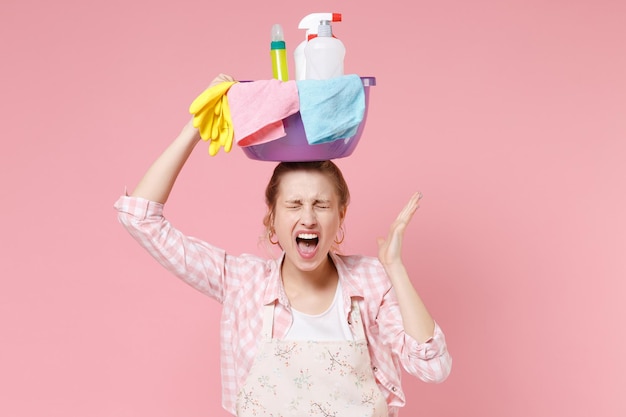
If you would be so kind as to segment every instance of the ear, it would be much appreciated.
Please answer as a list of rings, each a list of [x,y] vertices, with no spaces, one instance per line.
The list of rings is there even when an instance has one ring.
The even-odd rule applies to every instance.
[[[340,223],[343,223],[343,220],[344,222],[347,211],[347,206],[344,206],[339,209]]]

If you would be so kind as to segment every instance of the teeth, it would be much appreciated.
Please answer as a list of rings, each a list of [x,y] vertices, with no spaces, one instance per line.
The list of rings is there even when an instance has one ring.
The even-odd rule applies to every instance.
[[[312,234],[302,233],[298,235],[298,238],[303,239],[314,239],[319,237],[315,234]]]

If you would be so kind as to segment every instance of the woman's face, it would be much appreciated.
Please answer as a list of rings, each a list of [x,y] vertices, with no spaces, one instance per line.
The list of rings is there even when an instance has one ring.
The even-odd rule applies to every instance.
[[[345,209],[339,206],[339,199],[334,184],[326,175],[312,171],[293,171],[285,174],[281,179],[276,204],[273,226],[280,245],[285,252],[285,262],[287,267],[294,267],[301,271],[311,272],[326,264],[328,253],[336,237],[345,213]]]

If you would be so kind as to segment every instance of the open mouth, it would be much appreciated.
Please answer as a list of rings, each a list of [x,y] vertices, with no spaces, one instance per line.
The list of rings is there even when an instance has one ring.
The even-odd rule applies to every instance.
[[[299,251],[303,253],[309,253],[313,252],[316,248],[319,242],[319,237],[315,234],[301,233],[296,237],[296,241]]]

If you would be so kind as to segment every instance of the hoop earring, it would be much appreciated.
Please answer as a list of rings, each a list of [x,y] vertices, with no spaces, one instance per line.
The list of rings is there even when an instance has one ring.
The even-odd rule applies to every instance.
[[[345,237],[345,232],[342,225],[339,230],[341,231],[341,238],[342,239],[338,240],[335,238],[334,242],[338,245],[342,243],[344,241]]]
[[[273,234],[274,236],[274,232],[273,230],[269,230],[268,233],[268,238],[269,242],[273,245],[277,245],[279,242],[278,240],[274,241],[272,239]]]

